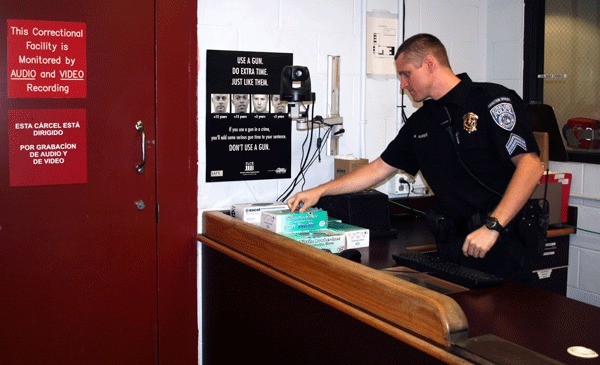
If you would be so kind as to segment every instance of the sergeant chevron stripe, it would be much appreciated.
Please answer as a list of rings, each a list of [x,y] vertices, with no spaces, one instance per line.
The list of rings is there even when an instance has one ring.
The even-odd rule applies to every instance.
[[[517,147],[521,147],[523,150],[527,151],[527,146],[525,140],[521,137],[513,133],[512,132],[505,146],[509,154],[512,155],[512,154]]]

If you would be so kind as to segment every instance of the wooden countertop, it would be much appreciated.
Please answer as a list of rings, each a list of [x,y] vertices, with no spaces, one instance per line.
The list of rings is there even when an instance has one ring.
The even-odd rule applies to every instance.
[[[357,249],[362,252],[362,265],[297,242],[277,234],[233,218],[223,212],[203,212],[203,233],[197,237],[202,243],[383,332],[415,348],[445,362],[458,364],[471,362],[453,352],[453,347],[481,338],[488,339],[492,335],[523,350],[525,355],[533,353],[534,358],[543,358],[542,364],[562,362],[572,364],[591,364],[594,360],[574,358],[566,352],[567,346],[585,346],[600,351],[600,338],[597,334],[600,323],[600,309],[559,295],[509,282],[497,287],[482,289],[457,291],[446,295],[395,277],[381,270],[396,266],[391,254],[397,250],[415,247],[419,250],[427,250],[435,247],[432,236],[426,230],[423,218],[394,218],[393,225],[399,230],[390,236],[372,239],[369,247]],[[555,235],[571,234],[573,229],[556,230]]]
[[[447,296],[395,277],[383,272],[297,242],[257,226],[249,224],[220,212],[203,212],[203,232],[198,238],[202,243],[335,308],[417,349],[449,363],[459,364],[468,362],[448,351],[452,343],[464,340],[468,337],[468,325],[463,312],[453,299]]]

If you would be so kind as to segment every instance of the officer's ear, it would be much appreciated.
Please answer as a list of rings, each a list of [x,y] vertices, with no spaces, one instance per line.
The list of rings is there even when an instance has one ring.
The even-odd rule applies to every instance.
[[[427,71],[432,72],[439,66],[439,63],[432,54],[429,54],[424,57],[423,62],[423,66],[426,67]]]

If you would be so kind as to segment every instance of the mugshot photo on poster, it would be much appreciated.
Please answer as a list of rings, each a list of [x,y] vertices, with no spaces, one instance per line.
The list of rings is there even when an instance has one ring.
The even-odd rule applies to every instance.
[[[229,111],[229,94],[214,93],[212,94],[211,95],[211,100],[212,104],[211,111],[213,113],[228,113]]]
[[[283,101],[280,96],[279,94],[272,94],[271,97],[271,112],[274,113],[286,113],[287,111],[287,102]]]
[[[269,95],[265,94],[253,94],[252,97],[252,112],[257,113],[268,113],[269,111]]]
[[[232,103],[234,108],[234,112],[237,113],[248,113],[249,110],[250,98],[248,94],[232,94]]]

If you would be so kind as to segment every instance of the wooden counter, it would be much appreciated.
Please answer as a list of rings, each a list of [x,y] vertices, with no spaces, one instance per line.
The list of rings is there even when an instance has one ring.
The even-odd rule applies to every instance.
[[[381,270],[394,265],[390,252],[408,240],[416,240],[421,236],[418,225],[408,224],[416,230],[406,229],[392,239],[379,239],[372,242],[370,247],[363,250],[363,265],[297,242],[259,227],[237,220],[222,212],[204,212],[203,217],[203,232],[198,238],[202,244],[203,354],[206,363],[228,363],[241,353],[243,358],[266,363],[305,364],[319,363],[370,364],[393,364],[404,363],[434,364],[438,363],[463,364],[480,362],[478,355],[468,356],[461,350],[475,339],[471,334],[494,334],[492,318],[486,324],[476,318],[480,310],[489,314],[489,308],[477,309],[478,305],[485,306],[486,301],[495,301],[492,290],[485,295],[481,305],[472,302],[478,291],[472,290],[446,295],[395,277]],[[524,348],[516,357],[541,359],[539,364],[556,364],[544,352],[534,353]],[[594,323],[600,319],[600,309],[583,306]],[[553,298],[568,308],[570,302],[563,297]],[[540,340],[552,335],[544,332],[555,329],[540,329]],[[510,286],[497,291],[502,297],[512,290]],[[520,343],[502,333],[501,339]],[[535,289],[518,287],[522,294]],[[477,328],[471,328],[473,322],[477,322]],[[600,346],[596,341],[588,345]],[[469,305],[468,311],[460,306]]]
[[[462,310],[451,298],[397,278],[382,272],[297,242],[259,227],[245,223],[220,212],[205,212],[203,216],[203,234],[198,237],[202,243],[244,264],[375,328],[436,358],[455,363],[463,363],[460,359],[446,351],[453,342],[466,339],[468,326]]]

